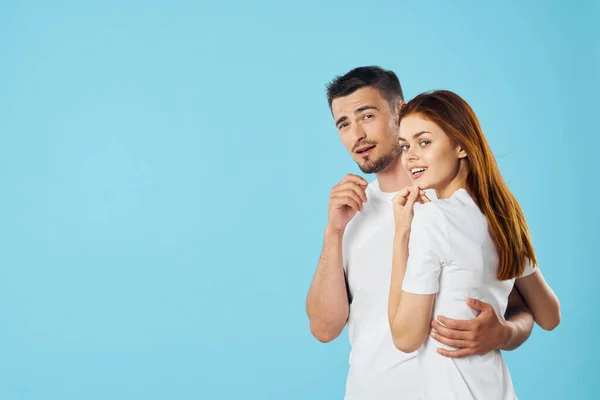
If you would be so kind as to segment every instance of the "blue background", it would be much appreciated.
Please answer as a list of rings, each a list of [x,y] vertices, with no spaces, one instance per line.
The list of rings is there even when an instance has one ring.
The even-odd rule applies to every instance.
[[[521,203],[530,224],[542,270],[562,301],[563,323],[551,333],[536,328],[527,344],[506,355],[520,399],[589,399],[600,391],[598,375],[598,263],[593,255],[598,238],[598,173],[599,7],[597,2],[501,2],[380,2],[249,2],[135,1],[81,2],[1,1],[0,6],[0,399],[342,399],[346,375],[349,347],[346,331],[335,341],[324,346],[311,337],[303,303],[320,254],[329,190],[346,173],[359,172],[339,141],[324,95],[324,83],[356,66],[377,64],[397,72],[408,99],[425,90],[444,88],[460,93],[476,110],[507,181]]]

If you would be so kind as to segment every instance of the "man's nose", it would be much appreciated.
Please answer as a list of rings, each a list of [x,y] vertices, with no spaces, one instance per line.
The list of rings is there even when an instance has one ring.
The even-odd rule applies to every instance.
[[[360,140],[362,140],[366,137],[366,133],[362,127],[361,128],[360,124],[356,124],[354,127],[354,129],[352,131],[352,136],[354,141],[357,142]]]

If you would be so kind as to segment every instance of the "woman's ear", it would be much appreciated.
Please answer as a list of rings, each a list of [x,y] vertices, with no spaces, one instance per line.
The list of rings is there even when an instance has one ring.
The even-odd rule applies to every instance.
[[[459,159],[467,158],[467,154],[465,149],[462,146],[458,145],[457,148],[458,153],[457,155]]]

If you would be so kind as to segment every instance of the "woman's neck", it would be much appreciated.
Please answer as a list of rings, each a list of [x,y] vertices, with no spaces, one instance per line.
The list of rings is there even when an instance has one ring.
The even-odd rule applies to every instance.
[[[435,188],[437,199],[445,199],[449,198],[457,191],[461,189],[467,190],[467,180],[468,172],[466,167],[462,162],[458,172],[452,180],[441,187]]]

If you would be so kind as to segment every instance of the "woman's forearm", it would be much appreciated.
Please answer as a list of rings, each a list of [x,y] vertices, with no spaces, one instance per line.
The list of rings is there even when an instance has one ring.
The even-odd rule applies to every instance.
[[[395,233],[393,245],[392,271],[390,287],[390,291],[388,305],[388,315],[390,326],[392,326],[397,313],[400,302],[402,290],[402,285],[404,278],[408,256],[408,246],[410,234],[410,229],[404,228],[397,228]]]

